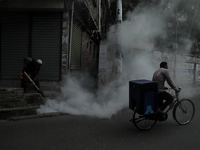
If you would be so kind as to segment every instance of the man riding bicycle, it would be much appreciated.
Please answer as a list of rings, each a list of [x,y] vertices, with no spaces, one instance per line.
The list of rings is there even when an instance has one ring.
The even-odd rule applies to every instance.
[[[166,80],[170,87],[176,91],[174,92],[179,92],[181,91],[177,88],[176,87],[171,79],[171,76],[170,78],[167,62],[161,62],[160,64],[160,68],[154,72],[152,81],[157,81],[158,83],[158,112],[162,114],[163,114],[163,110],[170,104],[173,102],[173,97],[169,93],[164,90],[168,89],[164,86],[165,84],[165,80]],[[164,104],[163,101],[163,100],[165,100]]]

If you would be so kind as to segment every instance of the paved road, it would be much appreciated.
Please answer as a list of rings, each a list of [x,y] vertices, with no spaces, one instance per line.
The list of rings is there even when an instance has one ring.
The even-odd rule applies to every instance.
[[[39,118],[16,121],[14,122],[10,121],[0,122],[0,150],[175,150],[179,149],[184,150],[199,150],[200,144],[199,140],[200,138],[200,129],[199,127],[200,123],[199,119],[200,113],[198,109],[200,105],[199,96],[192,99],[196,106],[196,113],[194,119],[190,124],[183,126],[178,125],[173,119],[171,113],[169,115],[169,119],[164,122],[158,122],[153,129],[146,131],[139,131],[129,120],[132,116],[132,111],[128,110],[121,111],[110,119],[105,119],[93,118],[85,116],[78,116],[68,115],[53,117]]]

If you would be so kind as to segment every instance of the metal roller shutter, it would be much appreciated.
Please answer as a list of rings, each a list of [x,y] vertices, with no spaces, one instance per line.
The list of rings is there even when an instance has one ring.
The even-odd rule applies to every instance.
[[[28,55],[28,39],[29,25],[28,21],[29,21],[28,17],[29,17],[28,13],[20,12],[2,12],[1,15],[1,78],[4,79],[18,79],[18,76],[22,69],[23,65],[23,57]]]
[[[53,12],[55,13],[35,13],[33,14],[32,35],[32,54],[33,58],[38,59],[42,59],[43,63],[40,73],[40,80],[44,80],[55,81],[60,80],[60,74],[61,72],[60,67],[61,57],[60,59],[61,49],[61,18],[62,14],[61,13],[57,13]]]
[[[80,69],[81,65],[81,30],[79,26],[75,23],[73,24],[72,37],[71,50],[70,65],[70,69]]]

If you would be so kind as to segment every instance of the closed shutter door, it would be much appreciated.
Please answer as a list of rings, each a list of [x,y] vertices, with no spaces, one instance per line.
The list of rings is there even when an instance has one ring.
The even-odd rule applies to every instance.
[[[34,59],[41,59],[43,62],[40,72],[39,80],[44,80],[55,81],[60,80],[60,72],[61,74],[60,66],[61,58],[60,60],[61,48],[61,13],[35,13],[33,14],[32,35],[32,55]]]
[[[75,22],[73,25],[72,35],[71,52],[70,65],[70,69],[80,69],[81,65],[81,30],[79,26],[78,28],[78,24],[77,26]]]
[[[23,63],[23,57],[28,55],[28,35],[29,25],[28,20],[29,22],[28,16],[29,18],[28,13],[20,12],[2,12],[1,15],[1,75],[2,79],[18,79],[18,74],[22,71]]]

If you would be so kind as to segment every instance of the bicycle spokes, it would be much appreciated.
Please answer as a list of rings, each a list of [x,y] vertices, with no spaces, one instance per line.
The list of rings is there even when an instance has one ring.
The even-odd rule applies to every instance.
[[[178,108],[179,106],[179,108],[183,113],[187,113],[187,108],[184,103],[179,103]]]
[[[188,124],[193,118],[194,116],[195,111],[195,107],[192,101],[188,99],[184,99],[180,101],[175,105],[175,106],[173,110],[173,116],[176,122],[182,125]]]
[[[133,119],[131,120],[135,125],[138,129],[143,130],[147,130],[153,127],[157,121],[156,119],[152,119],[153,114],[142,115],[144,114],[138,114],[135,110],[133,117]]]

